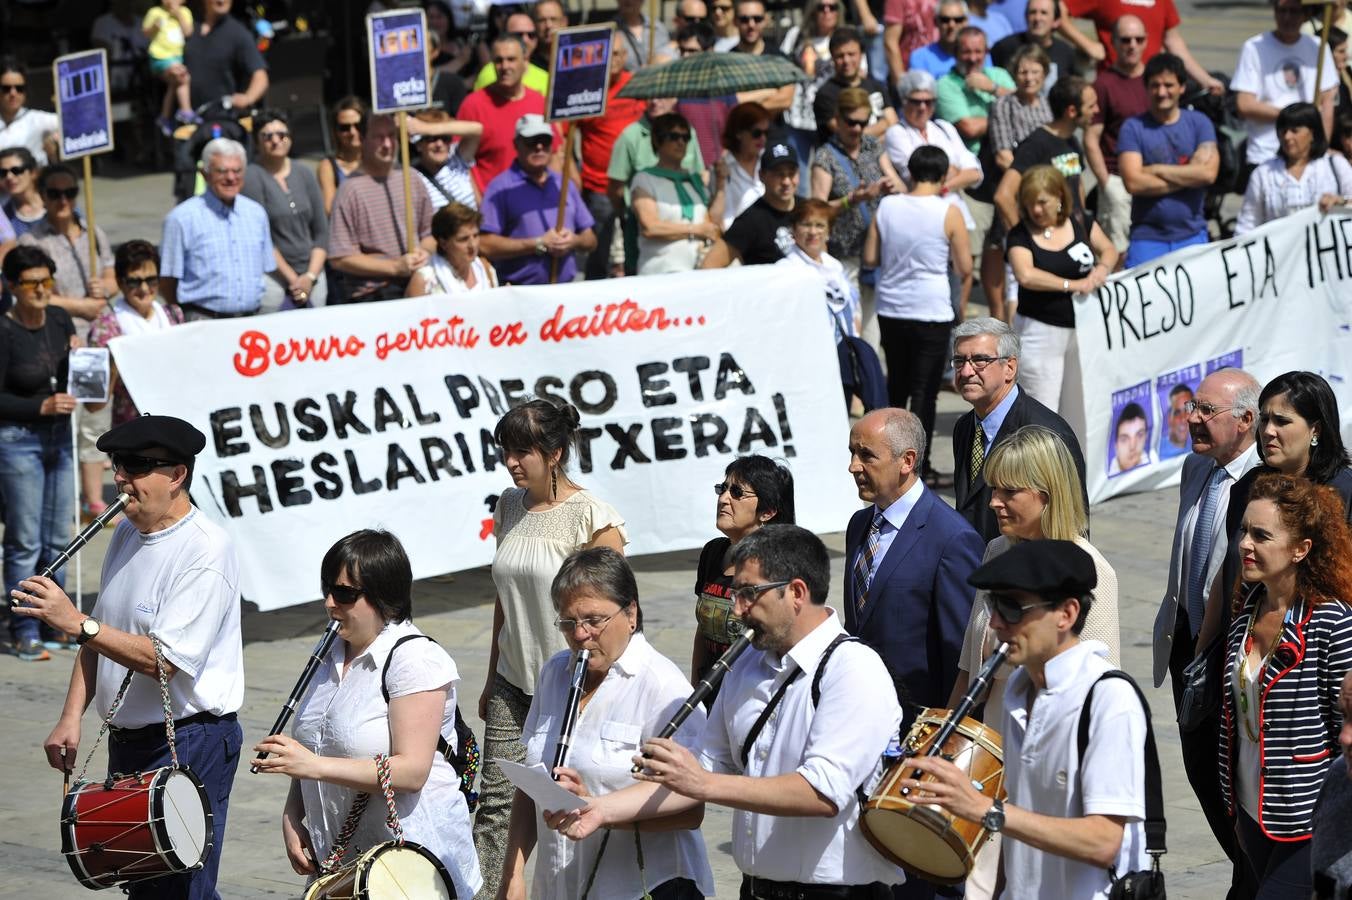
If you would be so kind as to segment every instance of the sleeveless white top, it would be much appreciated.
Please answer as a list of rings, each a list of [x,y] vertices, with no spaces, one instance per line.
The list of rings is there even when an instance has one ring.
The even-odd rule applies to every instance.
[[[928,322],[947,322],[953,319],[949,269],[950,246],[944,228],[945,217],[950,207],[949,200],[939,196],[915,196],[903,194],[884,197],[878,205],[876,216],[880,240],[880,263],[876,288],[877,314],[889,318]]]

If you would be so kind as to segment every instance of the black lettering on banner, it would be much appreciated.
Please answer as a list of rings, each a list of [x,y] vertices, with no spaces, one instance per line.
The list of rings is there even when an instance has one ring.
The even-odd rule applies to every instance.
[[[462,474],[452,463],[452,452],[449,444],[443,439],[436,437],[423,437],[420,443],[426,468],[434,483],[440,480],[439,472],[444,471],[448,476],[456,477]],[[473,466],[467,459],[467,466]],[[464,435],[456,435],[462,439]]]
[[[603,434],[602,428],[584,427],[579,428],[577,435],[577,446],[580,471],[584,474],[593,472],[593,461],[591,449],[592,442]]]
[[[467,440],[463,433],[457,432],[454,437],[462,459],[468,472],[473,473],[476,471],[474,464],[473,458],[470,452]]]
[[[615,380],[609,373],[598,370],[589,370],[578,373],[572,380],[569,386],[569,391],[572,403],[581,413],[589,415],[599,415],[611,410],[618,398],[618,391]],[[586,399],[584,393],[589,383],[594,381],[600,383],[604,393],[599,401],[591,402]]]
[[[473,410],[479,406],[480,400],[478,392],[467,377],[463,375],[454,374],[445,376],[443,380],[451,397],[458,416],[463,419],[469,418]]]
[[[525,390],[524,382],[519,379],[506,379],[501,382],[503,394],[509,407],[514,408],[526,402],[529,398]]]
[[[723,400],[731,389],[739,390],[746,395],[755,395],[755,389],[751,381],[744,371],[730,353],[724,352],[720,354],[719,368],[717,373],[714,396],[715,400]]]
[[[1094,292],[1103,323],[1106,349],[1124,349],[1128,344],[1128,332],[1137,343],[1174,330],[1178,325],[1191,326],[1195,313],[1195,296],[1191,277],[1183,265],[1174,265],[1171,285],[1167,266],[1157,266],[1126,279],[1121,279],[1101,286]],[[1162,305],[1161,301],[1167,302],[1168,312],[1151,313],[1151,306]]]
[[[1350,277],[1352,277],[1352,235],[1349,235],[1348,230],[1352,225],[1352,218],[1345,217],[1341,217],[1336,220],[1338,229],[1344,250],[1347,269]]]
[[[1339,254],[1339,240],[1340,232],[1336,230],[1332,220],[1327,218],[1311,224],[1307,228],[1307,260],[1311,250],[1310,241],[1313,240],[1313,258],[1318,267],[1319,282],[1330,280],[1326,274],[1324,259],[1326,255],[1330,257],[1338,280],[1344,279],[1343,261]],[[1326,223],[1328,230],[1328,242],[1324,243],[1320,238],[1320,230]],[[1312,271],[1307,277],[1310,287],[1314,288],[1315,282]]]
[[[492,433],[485,429],[480,429],[481,453],[484,471],[493,472],[497,466],[503,462],[501,452]]]
[[[242,516],[241,498],[255,497],[259,513],[268,513],[274,510],[267,482],[266,472],[262,466],[255,465],[250,467],[254,482],[247,485],[242,484],[233,469],[223,472],[221,477],[222,499],[228,513],[232,517]]]
[[[434,411],[429,414],[424,414],[415,390],[411,384],[403,384],[414,419],[417,423],[425,426],[439,423],[441,419],[440,413]]]
[[[261,405],[255,404],[250,405],[249,412],[250,423],[256,437],[266,446],[271,449],[280,449],[286,446],[290,440],[290,424],[285,405],[280,402],[274,402],[274,409],[277,419],[277,433],[270,432],[264,421],[263,411]]]
[[[679,430],[683,423],[681,418],[670,417],[653,419],[651,426],[654,440],[654,456],[659,461],[669,461],[683,458],[688,455],[688,451],[683,447],[684,435]]]
[[[779,424],[782,443],[782,452],[786,458],[796,457],[796,451],[790,442],[793,437],[788,418],[785,399],[782,393],[774,393],[772,397]]]
[[[567,396],[563,393],[564,382],[556,376],[542,376],[536,380],[534,391],[537,397],[549,399],[558,403],[567,402]]]
[[[638,436],[641,432],[643,427],[642,423],[636,423],[626,428],[614,423],[606,423],[605,428],[606,432],[617,442],[617,448],[615,454],[610,464],[610,468],[614,470],[621,470],[625,468],[626,460],[631,459],[637,463],[647,463],[652,461],[638,445]]]
[[[773,429],[758,410],[754,407],[747,407],[737,451],[740,456],[753,452],[753,444],[758,442],[764,444],[767,449],[777,446],[778,442]]]
[[[508,410],[506,406],[503,402],[502,397],[497,388],[493,386],[491,382],[479,375],[478,380],[484,397],[488,402],[490,408],[496,416],[500,417],[506,414]]]
[[[328,426],[324,419],[318,414],[321,408],[318,402],[311,398],[306,397],[299,400],[294,404],[294,414],[299,426],[296,431],[296,435],[301,441],[312,442],[322,440],[328,435]]]
[[[402,479],[411,478],[418,484],[426,483],[426,477],[420,472],[398,443],[390,443],[387,451],[386,490],[391,491],[397,490]]]
[[[242,420],[242,411],[240,407],[229,407],[211,412],[210,423],[216,455],[220,457],[228,457],[250,452],[250,444],[242,440],[243,434],[242,428],[235,424]]]
[[[308,504],[312,502],[313,496],[310,490],[306,489],[304,481],[293,473],[305,470],[305,465],[300,459],[291,458],[273,461],[270,467],[277,490],[278,500],[283,508]]]
[[[649,363],[639,364],[636,369],[637,373],[641,400],[645,408],[675,404],[677,400],[675,393],[669,390],[670,382],[667,378],[658,378],[669,370],[667,363],[659,361]],[[698,388],[697,379],[694,386]]]
[[[702,402],[704,398],[699,373],[712,367],[708,356],[680,357],[671,363],[674,371],[688,373],[690,396],[696,401]]]
[[[327,395],[328,403],[335,436],[340,439],[347,439],[349,428],[358,433],[366,435],[371,433],[370,428],[358,419],[353,408],[357,398],[356,392],[350,390],[345,393],[341,404],[336,394]]]
[[[373,404],[373,423],[376,433],[384,433],[392,423],[403,428],[407,425],[403,414],[388,391],[381,385],[375,389]]]
[[[341,478],[334,470],[338,465],[336,457],[328,452],[321,452],[311,461],[311,469],[320,480],[314,487],[317,495],[324,500],[336,500],[342,495],[344,487]]]
[[[344,455],[347,465],[349,477],[348,481],[352,486],[353,492],[358,495],[369,493],[379,490],[382,484],[381,479],[363,479],[360,472],[354,450],[349,449],[344,451]]]
[[[720,416],[710,413],[701,413],[690,416],[695,456],[701,458],[708,456],[711,448],[722,454],[728,454],[732,451],[726,441],[729,429],[725,420]]]

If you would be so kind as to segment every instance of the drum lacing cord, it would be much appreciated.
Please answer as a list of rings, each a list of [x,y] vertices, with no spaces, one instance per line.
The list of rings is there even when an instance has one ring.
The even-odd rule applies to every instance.
[[[653,900],[646,886],[645,868],[638,822],[633,824],[640,885],[642,889],[641,900]],[[611,829],[607,827],[599,848],[590,870],[581,899],[586,900],[594,883],[602,856],[603,856],[611,834]]]
[[[361,792],[355,796],[348,815],[329,853],[319,865],[320,875],[327,875],[340,868],[350,842],[370,801],[370,792]],[[375,760],[378,782],[387,807],[386,824],[392,834],[396,844],[403,845],[405,840],[401,822],[395,804],[391,782],[391,774],[388,756],[377,753]]]
[[[102,723],[98,734],[86,757],[79,774],[72,785],[72,790],[86,783],[85,777],[94,754],[101,745],[111,726],[111,722],[120,709],[135,672],[129,668]],[[166,736],[174,768],[179,767],[176,749],[174,724],[171,712],[162,649],[159,639],[155,635],[149,634],[155,655],[163,709],[166,725]],[[111,774],[107,780],[109,788],[113,779]]]

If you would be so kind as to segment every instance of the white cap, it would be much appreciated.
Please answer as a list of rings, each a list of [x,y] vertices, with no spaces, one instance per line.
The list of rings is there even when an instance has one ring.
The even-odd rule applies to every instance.
[[[553,137],[553,131],[551,125],[544,120],[543,116],[536,114],[526,114],[519,119],[515,128],[515,135],[522,138],[545,137],[543,136]]]

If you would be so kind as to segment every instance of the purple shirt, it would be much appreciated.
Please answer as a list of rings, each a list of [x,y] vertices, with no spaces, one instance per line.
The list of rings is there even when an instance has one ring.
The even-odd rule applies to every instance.
[[[484,193],[481,209],[483,217],[481,231],[516,238],[539,237],[555,225],[560,194],[561,175],[551,170],[542,186],[531,181],[517,161],[513,161],[507,170],[492,179]],[[551,257],[547,255],[524,255],[493,261],[501,282],[516,284],[548,284],[550,280]],[[575,185],[570,183],[564,226],[577,234],[596,225]],[[560,259],[558,281],[564,283],[572,281],[576,273],[574,253]]]

